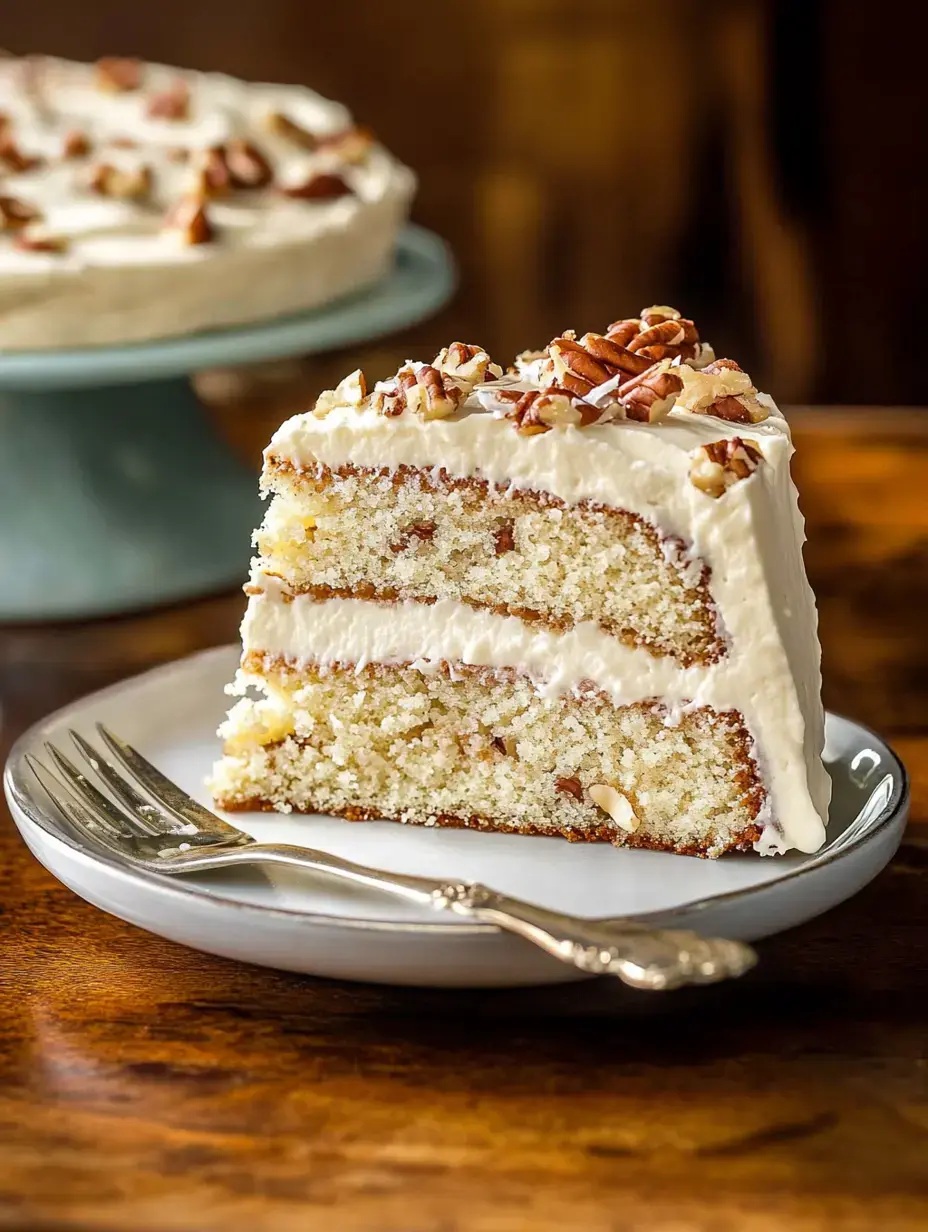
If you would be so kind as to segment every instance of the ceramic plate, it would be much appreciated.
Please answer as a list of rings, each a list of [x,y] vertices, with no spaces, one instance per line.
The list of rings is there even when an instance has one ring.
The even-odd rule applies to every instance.
[[[47,738],[68,746],[67,726],[92,734],[94,721],[103,720],[202,802],[210,803],[202,781],[220,748],[215,733],[227,703],[222,687],[233,677],[239,650],[225,646],[153,670],[74,703],[31,728],[13,747],[4,782],[14,818],[32,852],[59,880],[97,907],[163,937],[203,951],[272,967],[346,979],[429,986],[511,986],[562,982],[583,976],[515,937],[363,889],[282,867],[227,870],[181,879],[130,871],[106,853],[73,834],[41,791],[23,759],[26,752],[40,754]],[[235,815],[234,823],[261,839],[313,846],[381,868],[430,876],[479,880],[499,890],[580,915],[646,918],[752,941],[806,921],[853,895],[885,866],[899,843],[909,805],[905,769],[881,739],[845,718],[829,714],[825,758],[835,786],[826,847],[819,854],[761,858],[751,853],[710,861],[552,839],[406,827],[386,822],[352,823],[329,816]]]

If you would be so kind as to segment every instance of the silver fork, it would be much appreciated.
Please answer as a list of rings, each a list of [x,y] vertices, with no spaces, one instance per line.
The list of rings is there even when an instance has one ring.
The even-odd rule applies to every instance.
[[[523,937],[560,960],[591,974],[613,974],[626,984],[639,989],[660,990],[740,976],[757,962],[753,949],[738,941],[703,938],[692,931],[654,928],[622,919],[588,919],[560,913],[495,891],[481,884],[383,872],[321,851],[290,845],[260,843],[197,803],[126,742],[98,722],[97,730],[114,762],[73,729],[69,734],[90,776],[50,742],[45,747],[57,773],[27,754],[28,763],[46,793],[74,828],[134,868],[172,875],[252,863],[286,864],[354,882],[490,924]]]

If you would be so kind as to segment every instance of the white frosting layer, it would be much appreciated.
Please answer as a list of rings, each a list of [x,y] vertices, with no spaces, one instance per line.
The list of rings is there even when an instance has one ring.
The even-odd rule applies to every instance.
[[[801,559],[804,526],[788,467],[792,449],[788,425],[771,400],[760,396],[771,415],[759,424],[738,425],[676,409],[658,425],[622,421],[585,428],[558,428],[540,435],[520,436],[510,423],[477,410],[472,397],[454,418],[425,423],[408,413],[397,419],[340,407],[321,420],[304,413],[283,424],[267,450],[270,482],[276,459],[300,468],[344,466],[440,468],[455,476],[480,476],[500,486],[549,492],[569,505],[585,500],[629,510],[650,520],[663,534],[680,537],[690,553],[711,568],[711,590],[729,653],[716,665],[683,669],[670,659],[627,648],[594,627],[581,626],[565,635],[534,629],[518,621],[447,604],[386,606],[345,601],[280,603],[271,592],[252,599],[243,629],[246,648],[322,660],[451,660],[523,669],[559,692],[589,678],[622,703],[655,698],[676,706],[690,703],[740,711],[754,739],[756,754],[773,810],[759,845],[760,851],[815,850],[822,844],[831,785],[821,760],[824,732],[815,605]],[[755,473],[715,500],[688,481],[691,449],[736,435],[756,443],[765,460]]]
[[[387,268],[414,188],[413,174],[378,145],[358,164],[345,163],[325,148],[312,154],[267,130],[267,116],[276,111],[318,136],[340,132],[352,124],[348,110],[301,87],[249,84],[230,77],[146,64],[141,89],[113,95],[94,85],[94,67],[44,57],[34,61],[0,60],[0,111],[20,152],[46,160],[33,171],[3,174],[3,192],[42,211],[41,232],[67,239],[67,249],[59,254],[16,250],[9,236],[0,235],[0,350],[123,342],[245,322],[313,307],[376,279]],[[195,152],[236,138],[254,143],[274,168],[275,185],[259,191],[238,191],[207,205],[216,241],[189,247],[162,227],[165,212],[191,187],[192,166],[173,160],[170,151],[180,148]],[[99,196],[85,187],[90,168],[99,162],[130,171],[144,164],[152,169],[153,189],[148,202]],[[299,184],[316,172],[337,172],[352,189],[352,195],[325,201],[294,200],[282,195],[277,186]],[[152,95],[169,89],[180,80],[191,90],[189,120],[150,119],[145,114]],[[71,129],[84,133],[93,145],[88,158],[61,160],[63,137]],[[120,146],[123,137],[134,142],[134,149]]]

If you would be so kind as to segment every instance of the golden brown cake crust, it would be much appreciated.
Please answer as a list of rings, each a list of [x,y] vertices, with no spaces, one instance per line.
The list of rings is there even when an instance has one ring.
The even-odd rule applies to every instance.
[[[425,825],[527,836],[560,837],[570,842],[601,842],[616,846],[661,851],[706,858],[711,855],[750,850],[761,834],[761,827],[750,824],[727,845],[721,848],[717,844],[709,842],[701,845],[676,845],[636,834],[619,833],[612,826],[546,828],[525,824],[503,828],[487,818],[478,816],[464,817],[442,814],[423,820],[412,817],[386,817],[375,810],[350,807],[340,810],[328,810],[327,814],[341,817],[351,822],[388,821],[403,824]],[[216,803],[227,812],[277,812],[272,802],[256,798],[245,800],[220,800]],[[321,811],[311,807],[293,807],[293,813],[310,814]]]

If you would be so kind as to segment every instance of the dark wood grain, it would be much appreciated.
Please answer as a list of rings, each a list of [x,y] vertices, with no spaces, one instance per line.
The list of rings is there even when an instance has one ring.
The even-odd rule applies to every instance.
[[[135,1232],[334,1229],[385,1232],[616,1232],[637,1229],[710,1232],[917,1229],[928,1223],[925,903],[928,889],[928,664],[924,648],[928,536],[928,422],[913,412],[834,410],[796,413],[797,471],[809,524],[808,563],[821,603],[827,702],[886,733],[907,761],[914,782],[914,819],[907,841],[891,867],[856,899],[811,924],[761,944],[761,967],[738,985],[649,998],[606,983],[515,993],[433,992],[344,985],[241,966],[170,945],[96,911],[55,882],[25,851],[5,812],[0,825],[0,1228]],[[54,705],[120,676],[234,636],[243,601],[234,595],[162,612],[83,626],[8,629],[0,634],[1,744]],[[216,412],[220,424],[250,458],[286,409],[325,374],[315,367],[287,387],[259,388]]]

